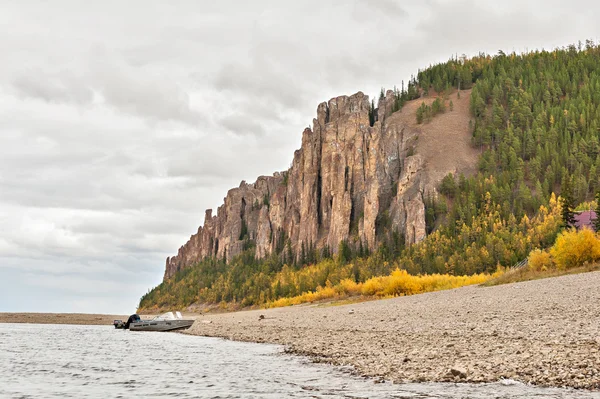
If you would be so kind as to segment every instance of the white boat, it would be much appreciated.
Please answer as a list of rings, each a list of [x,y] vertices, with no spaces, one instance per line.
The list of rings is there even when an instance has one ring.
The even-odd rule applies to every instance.
[[[193,319],[184,319],[179,311],[175,312],[167,312],[150,320],[141,320],[139,315],[135,314],[129,317],[128,321],[125,323],[119,320],[114,321],[115,328],[126,329],[133,331],[172,331],[190,328],[194,321]]]

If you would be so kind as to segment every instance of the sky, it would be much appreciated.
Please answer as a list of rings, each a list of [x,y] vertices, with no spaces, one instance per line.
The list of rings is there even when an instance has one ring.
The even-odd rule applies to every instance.
[[[229,188],[288,168],[304,128],[311,125],[318,104],[333,97],[360,91],[374,97],[382,88],[398,87],[420,68],[449,59],[453,55],[549,49],[600,37],[596,18],[600,13],[600,3],[593,1],[433,1],[228,1],[16,1],[0,0],[0,284],[0,312],[73,312],[127,314],[134,312],[142,294],[162,281],[166,257],[174,255],[203,222],[205,208],[217,209]]]

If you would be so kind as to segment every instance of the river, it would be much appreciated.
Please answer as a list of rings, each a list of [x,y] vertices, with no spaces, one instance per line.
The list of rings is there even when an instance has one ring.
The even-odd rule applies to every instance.
[[[600,398],[600,393],[552,388],[539,388],[509,381],[490,384],[408,384],[375,383],[371,380],[353,376],[341,369],[322,364],[313,364],[305,358],[284,354],[280,346],[236,342],[171,333],[147,333],[116,330],[110,326],[85,326],[18,324],[0,324],[0,398],[121,398],[142,397],[215,398],[488,398]]]

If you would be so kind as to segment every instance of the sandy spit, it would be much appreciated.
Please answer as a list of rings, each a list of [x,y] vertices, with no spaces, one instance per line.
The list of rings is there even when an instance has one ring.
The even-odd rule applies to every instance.
[[[546,386],[600,389],[600,271],[492,287],[470,287],[398,298],[338,306],[313,305],[200,316],[187,334],[218,337],[234,340],[283,344],[289,352],[309,356],[314,360],[339,365],[352,365],[360,375],[386,379],[397,383],[432,381],[492,382],[505,378]]]
[[[86,325],[111,325],[112,327],[114,319],[126,320],[130,316],[118,315],[92,314],[76,313],[0,313],[0,323],[24,323],[47,324],[63,324]]]

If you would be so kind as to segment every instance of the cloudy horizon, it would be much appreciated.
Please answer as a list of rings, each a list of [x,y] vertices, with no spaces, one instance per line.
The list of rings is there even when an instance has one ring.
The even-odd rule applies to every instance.
[[[115,313],[133,313],[142,294],[162,280],[166,256],[174,255],[203,222],[205,208],[218,208],[228,189],[287,168],[300,144],[302,129],[311,125],[318,103],[336,96],[362,91],[370,96],[407,80],[420,69],[457,55],[551,49],[591,39],[597,41],[598,32],[594,18],[600,5],[584,1],[486,2],[464,1],[335,1],[325,4],[314,1],[286,4],[273,1],[243,2],[153,1],[115,2],[2,2],[0,48],[5,56],[0,67],[0,253],[0,311]]]

